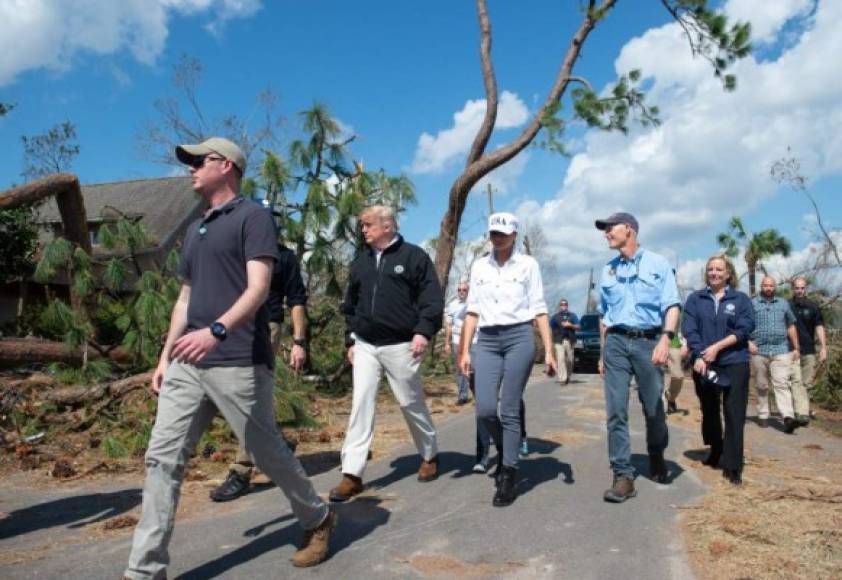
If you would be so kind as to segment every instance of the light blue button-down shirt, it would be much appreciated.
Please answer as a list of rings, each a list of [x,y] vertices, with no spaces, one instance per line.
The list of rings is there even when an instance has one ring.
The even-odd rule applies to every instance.
[[[599,310],[603,317],[603,324],[608,327],[620,326],[630,329],[641,329],[662,328],[665,312],[672,306],[681,304],[673,268],[663,256],[647,250],[639,249],[630,261],[619,255],[606,264],[603,268],[600,279],[600,303]]]

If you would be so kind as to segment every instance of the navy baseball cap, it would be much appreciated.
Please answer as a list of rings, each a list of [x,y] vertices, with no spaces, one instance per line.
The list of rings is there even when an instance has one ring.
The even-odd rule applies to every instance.
[[[604,219],[596,220],[595,223],[596,228],[600,230],[604,230],[611,226],[618,224],[625,224],[632,228],[635,232],[639,232],[639,225],[637,219],[629,213],[621,212],[617,212]]]

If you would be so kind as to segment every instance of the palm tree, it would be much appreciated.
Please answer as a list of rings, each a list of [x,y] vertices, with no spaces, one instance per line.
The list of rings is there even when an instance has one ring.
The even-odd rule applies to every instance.
[[[736,257],[739,253],[740,245],[745,244],[744,259],[747,267],[749,291],[753,298],[756,294],[756,271],[759,267],[765,272],[761,261],[769,256],[779,254],[785,257],[789,256],[791,249],[791,243],[775,229],[771,228],[749,235],[740,218],[734,215],[729,222],[728,231],[720,233],[717,237],[717,241],[723,249],[725,254],[731,257]]]

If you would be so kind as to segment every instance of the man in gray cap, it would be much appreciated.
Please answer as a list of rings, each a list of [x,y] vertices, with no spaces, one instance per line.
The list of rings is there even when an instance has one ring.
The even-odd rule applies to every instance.
[[[600,301],[602,349],[599,371],[604,378],[607,422],[609,459],[614,476],[612,487],[603,494],[606,502],[620,503],[636,495],[634,486],[635,470],[631,463],[631,451],[628,421],[628,402],[631,377],[635,377],[645,417],[650,471],[650,478],[659,483],[668,483],[668,474],[663,455],[669,440],[662,397],[663,385],[662,365],[667,362],[670,342],[674,337],[680,315],[680,301],[673,269],[665,258],[653,252],[641,249],[637,239],[639,226],[635,217],[627,213],[616,213],[594,223],[603,232],[610,248],[619,254],[604,266],[600,280]]]
[[[187,229],[178,272],[183,285],[173,310],[168,335],[153,376],[152,391],[159,396],[156,420],[148,445],[142,513],[135,532],[125,578],[164,578],[169,560],[168,547],[185,466],[199,438],[219,410],[258,465],[286,495],[295,514],[305,531],[303,542],[291,559],[295,566],[312,566],[326,559],[332,528],[336,525],[336,516],[316,493],[303,468],[278,433],[273,412],[273,355],[269,338],[267,298],[273,265],[277,257],[277,233],[270,214],[259,204],[240,196],[240,182],[246,167],[245,157],[235,143],[216,137],[196,145],[183,145],[175,148],[178,159],[189,166],[194,188],[208,203],[210,209]]]

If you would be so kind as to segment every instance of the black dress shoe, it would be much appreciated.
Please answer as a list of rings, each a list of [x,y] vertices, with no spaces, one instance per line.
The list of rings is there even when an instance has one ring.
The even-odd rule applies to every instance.
[[[504,467],[502,469],[496,493],[493,499],[493,505],[496,507],[504,507],[510,505],[514,502],[517,495],[517,470],[512,467]]]
[[[650,473],[652,480],[658,483],[663,484],[667,483],[668,479],[668,471],[664,459],[663,454],[659,453],[654,453],[649,455]]]
[[[796,429],[797,429],[799,425],[797,421],[791,417],[785,417],[783,423],[784,421],[784,429],[785,433],[789,434],[793,434]]]
[[[762,418],[758,418],[757,421],[757,425],[762,428],[767,428],[768,426],[768,419]]]
[[[667,401],[667,414],[673,414],[677,412],[678,410],[677,403],[674,401]]]
[[[224,502],[234,500],[247,493],[251,482],[248,478],[233,471],[230,471],[225,481],[219,486],[210,492],[210,498],[216,502]]]
[[[741,485],[742,483],[741,474],[740,470],[724,469],[723,472],[723,477],[727,480],[734,485]]]
[[[716,469],[719,465],[719,461],[721,456],[721,451],[712,448],[709,454],[702,462],[705,465]]]

